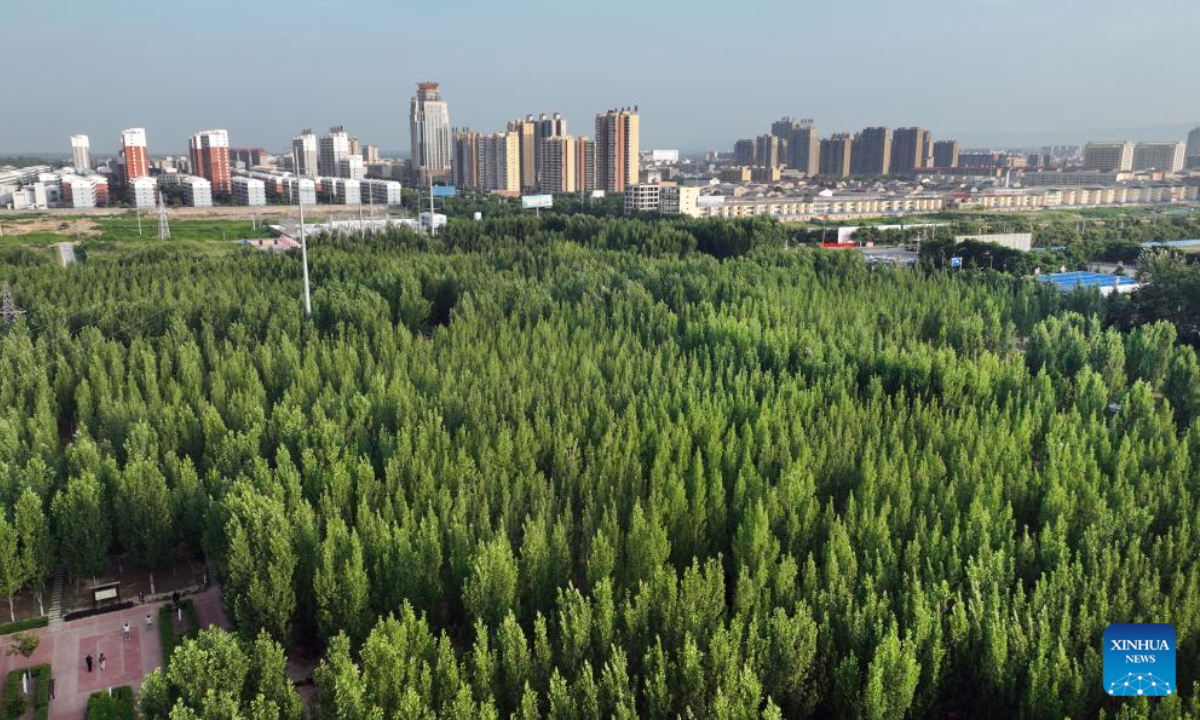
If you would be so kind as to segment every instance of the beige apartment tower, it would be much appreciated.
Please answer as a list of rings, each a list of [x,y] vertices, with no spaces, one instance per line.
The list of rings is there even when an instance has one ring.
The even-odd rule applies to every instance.
[[[553,193],[572,193],[577,191],[576,150],[576,143],[573,137],[567,135],[546,137],[541,143],[541,158],[542,164],[540,185],[542,192]]]
[[[509,131],[480,136],[478,140],[479,173],[480,189],[486,192],[498,192],[515,195],[521,192],[521,184],[520,141],[517,133]]]
[[[637,107],[610,110],[596,116],[596,131],[596,187],[606,192],[623,193],[626,187],[637,183],[639,178],[640,123]]]
[[[907,173],[926,167],[928,163],[927,158],[932,155],[932,144],[929,131],[918,127],[897,128],[893,133],[890,166],[890,173]]]
[[[1083,163],[1084,169],[1105,172],[1117,172],[1132,170],[1134,146],[1132,142],[1090,142],[1085,145],[1083,153]]]
[[[461,188],[481,189],[479,173],[479,142],[480,134],[464,128],[453,135],[453,164],[455,185]]]
[[[848,133],[840,133],[821,140],[820,145],[820,158],[819,171],[821,175],[842,176],[850,175],[853,144],[853,138]]]
[[[519,119],[508,122],[507,131],[517,133],[519,144],[520,184],[523,190],[535,190],[537,181],[536,146],[537,122],[531,114],[524,119]]]
[[[1132,165],[1133,171],[1152,170],[1174,173],[1181,171],[1184,167],[1185,151],[1185,145],[1181,142],[1139,142],[1134,147]]]
[[[578,192],[591,192],[596,190],[596,165],[595,144],[586,135],[575,139],[575,187]]]

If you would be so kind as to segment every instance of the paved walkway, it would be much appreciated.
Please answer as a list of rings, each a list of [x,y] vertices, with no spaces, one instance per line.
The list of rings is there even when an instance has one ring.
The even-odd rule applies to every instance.
[[[0,656],[0,681],[12,669],[50,662],[55,683],[55,699],[50,702],[50,718],[77,720],[84,718],[88,695],[95,691],[122,685],[131,685],[137,690],[146,674],[163,664],[158,627],[158,612],[164,601],[135,606],[129,609],[62,623],[34,631],[42,637],[39,648],[31,658]],[[198,620],[202,628],[212,625],[228,628],[219,591],[210,589],[190,596],[195,603]],[[130,622],[131,630],[129,642],[123,639],[123,624]],[[95,661],[92,673],[87,671],[85,659],[90,653]],[[98,662],[101,652],[106,656],[106,668],[101,672]],[[145,621],[148,612],[154,624],[147,628]],[[9,646],[9,638],[3,638],[0,646]]]

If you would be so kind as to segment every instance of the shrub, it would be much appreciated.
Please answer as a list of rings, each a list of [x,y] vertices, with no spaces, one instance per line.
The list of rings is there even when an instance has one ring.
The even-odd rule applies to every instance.
[[[13,622],[0,624],[0,635],[4,635],[36,628],[47,627],[49,620],[47,616],[41,616]]]
[[[97,691],[88,698],[86,720],[135,720],[135,706],[133,692],[131,686],[121,686],[112,689],[111,697],[107,690]]]
[[[27,708],[27,702],[21,688],[21,676],[24,669],[10,671],[6,678],[3,693],[3,699],[0,703],[0,715],[5,720],[15,720],[23,715]]]
[[[176,636],[172,623],[175,610],[174,604],[167,604],[160,607],[159,612],[159,632],[164,661],[164,665],[168,664],[175,648],[184,638],[196,636],[200,630],[193,600],[187,599],[180,602],[183,612],[183,617],[187,628],[182,636]]]
[[[63,620],[70,621],[99,615],[103,614],[132,608],[135,604],[131,601],[124,602],[103,607],[96,609],[89,609],[71,612],[64,615]]]
[[[35,720],[44,720],[49,717],[50,687],[52,676],[51,665],[42,663],[34,668],[36,684],[34,707],[35,707]]]

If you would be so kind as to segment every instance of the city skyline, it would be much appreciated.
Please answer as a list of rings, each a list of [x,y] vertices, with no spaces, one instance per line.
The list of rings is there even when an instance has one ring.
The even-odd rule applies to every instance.
[[[413,83],[432,76],[441,82],[457,126],[494,127],[530,112],[558,112],[578,123],[609,106],[639,105],[645,118],[644,147],[675,147],[689,153],[728,145],[764,117],[813,117],[832,133],[875,125],[927,127],[936,137],[957,137],[965,145],[1057,144],[1094,138],[1166,140],[1200,120],[1200,99],[1186,91],[1188,70],[1200,56],[1186,32],[1200,21],[1200,7],[1176,0],[1158,2],[1154,13],[1135,13],[1113,1],[1057,3],[925,0],[922,12],[864,0],[859,11],[765,1],[743,17],[723,5],[668,1],[651,6],[598,0],[562,5],[535,1],[536,14],[471,2],[450,7],[394,7],[378,2],[263,2],[250,5],[214,0],[204,15],[182,24],[164,7],[136,0],[114,14],[84,3],[72,3],[69,14],[27,4],[10,9],[0,33],[0,58],[29,73],[68,77],[67,68],[93,67],[96,44],[132,42],[144,58],[163,57],[164,62],[140,64],[138,73],[103,73],[64,92],[56,83],[12,82],[7,99],[24,110],[0,121],[0,152],[59,152],[71,134],[89,134],[93,153],[112,154],[119,129],[134,126],[151,128],[160,152],[183,154],[196,127],[227,127],[235,144],[283,150],[298,128],[343,125],[360,137],[389,151],[409,148],[407,109]],[[345,63],[301,63],[292,74],[279,74],[250,49],[280,44],[285,52],[330,42],[324,15],[339,14],[353,30],[336,49]],[[1109,49],[1118,45],[1155,47],[1154,82],[1145,82],[1145,68],[1135,62],[1113,63]],[[248,52],[211,55],[205,48],[211,31]],[[1015,45],[1012,40],[1032,31],[1034,20],[1047,31],[1046,42]],[[204,53],[208,61],[191,65],[166,61],[170,54]],[[987,24],[964,20],[964,9],[987,15]],[[835,19],[845,32],[815,32]],[[348,64],[363,69],[349,77],[335,69]],[[538,43],[519,40],[537,32]]]

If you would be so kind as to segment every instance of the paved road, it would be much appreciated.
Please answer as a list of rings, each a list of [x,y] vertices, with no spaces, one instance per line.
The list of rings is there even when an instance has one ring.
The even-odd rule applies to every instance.
[[[58,249],[62,266],[66,267],[76,262],[76,258],[74,246],[70,243],[64,243],[66,242],[55,245]]]

